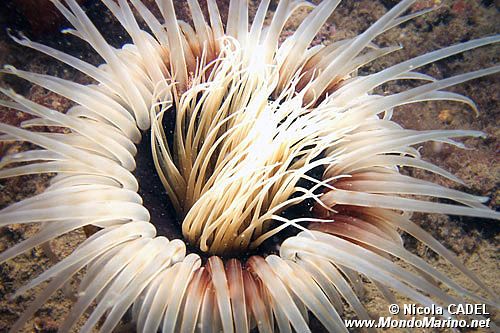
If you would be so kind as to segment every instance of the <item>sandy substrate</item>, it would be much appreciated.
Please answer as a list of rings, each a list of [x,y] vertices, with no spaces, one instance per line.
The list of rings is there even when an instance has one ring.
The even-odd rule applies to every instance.
[[[468,188],[459,188],[473,194],[491,197],[489,206],[496,210],[500,202],[499,176],[500,168],[498,153],[500,146],[500,96],[498,92],[500,76],[496,75],[472,81],[450,89],[470,97],[477,103],[480,113],[477,117],[466,106],[455,103],[437,102],[407,106],[396,110],[394,118],[407,128],[421,129],[471,129],[484,131],[489,136],[485,139],[467,139],[463,142],[471,149],[463,150],[445,145],[427,144],[421,147],[423,157],[453,172],[466,182]],[[500,9],[497,1],[418,1],[413,10],[439,4],[440,9],[389,31],[375,41],[383,46],[400,43],[404,49],[361,69],[361,73],[370,73],[405,59],[448,45],[500,32]],[[489,286],[498,292],[500,288],[497,282],[500,277],[498,254],[499,228],[495,221],[481,219],[415,214],[414,220],[460,257],[463,262]],[[6,332],[40,288],[35,289],[12,300],[10,296],[20,287],[52,264],[41,248],[36,248],[16,258],[0,265],[0,332]],[[353,36],[365,29],[397,1],[349,1],[345,0],[321,31],[315,42],[329,43],[335,40]],[[13,44],[2,29],[0,33],[0,64],[10,63],[20,68],[54,75],[84,83],[89,81],[80,74],[48,58]],[[500,50],[498,46],[489,46],[447,59],[423,68],[423,72],[442,78],[490,66],[499,62]],[[41,34],[30,29],[30,21],[23,15],[13,14],[13,1],[1,10],[1,24],[23,30],[26,34],[53,46],[84,57],[97,64],[100,60],[83,44],[48,29]],[[59,292],[37,312],[25,327],[24,332],[54,332],[72,303],[63,292]],[[42,191],[51,175],[43,175],[0,180],[0,208]],[[26,83],[0,75],[3,86],[9,86],[39,102],[61,111],[66,110],[71,103],[40,88],[31,88]],[[466,286],[473,287],[471,283],[460,275],[443,260],[410,237],[405,237],[406,247]],[[110,41],[117,46],[127,39],[115,37],[124,35],[109,14],[102,15],[102,7],[92,0],[87,2],[87,7],[99,27],[103,26]],[[13,225],[0,230],[0,252],[34,234],[37,226]],[[68,255],[85,237],[83,231],[75,231],[52,242],[51,247],[60,258]],[[374,290],[371,284],[367,282],[364,300],[370,313],[376,317],[380,314],[387,315],[387,305]],[[0,113],[0,121],[17,125],[28,117],[20,113],[3,109]],[[404,170],[428,180],[456,188],[455,184],[427,173]],[[27,148],[26,144],[0,144],[0,156]],[[396,82],[383,87],[377,92],[383,94],[404,89],[410,85]],[[290,34],[301,17],[300,12],[288,25],[284,35]],[[186,15],[186,6],[181,6],[181,16]],[[66,26],[57,21],[50,23],[62,27]],[[277,1],[272,1],[274,9]]]

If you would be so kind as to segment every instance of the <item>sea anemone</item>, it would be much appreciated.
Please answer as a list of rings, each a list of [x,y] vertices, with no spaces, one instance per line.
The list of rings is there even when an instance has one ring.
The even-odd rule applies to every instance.
[[[401,173],[401,167],[425,170],[463,185],[462,181],[444,169],[422,159],[416,146],[428,141],[463,147],[455,138],[485,136],[482,132],[466,130],[407,130],[390,119],[394,108],[405,104],[438,100],[459,101],[476,108],[471,99],[442,89],[500,71],[499,65],[439,80],[414,70],[441,59],[499,41],[500,36],[484,37],[433,51],[371,74],[357,75],[358,68],[396,50],[401,46],[378,47],[372,40],[386,31],[429,11],[406,12],[415,1],[402,0],[360,35],[327,45],[309,46],[341,0],[326,0],[315,6],[308,2],[282,0],[265,25],[270,0],[261,0],[250,25],[247,0],[231,0],[225,26],[215,0],[207,0],[205,9],[195,0],[188,0],[192,23],[177,20],[172,0],[156,0],[161,20],[141,0],[102,0],[133,41],[119,49],[111,47],[75,0],[51,0],[73,27],[65,31],[87,42],[105,62],[98,66],[21,36],[11,36],[18,43],[51,56],[89,76],[95,83],[87,85],[6,66],[4,72],[37,84],[75,103],[63,114],[2,87],[0,91],[7,97],[0,105],[35,116],[18,127],[0,123],[1,141],[27,141],[38,148],[2,156],[0,178],[55,172],[45,191],[0,210],[0,225],[38,223],[41,231],[0,253],[0,263],[66,233],[90,225],[98,228],[70,254],[16,291],[16,296],[47,281],[45,288],[10,329],[18,331],[43,303],[81,271],[85,272],[78,286],[75,303],[59,329],[68,332],[88,310],[89,314],[80,331],[89,333],[98,324],[103,332],[111,332],[128,312],[138,332],[248,332],[256,327],[259,332],[310,332],[309,315],[330,332],[347,331],[341,316],[345,301],[361,320],[371,317],[357,295],[363,278],[371,281],[390,304],[401,294],[424,306],[460,303],[469,300],[498,307],[497,295],[468,269],[453,254],[410,219],[412,211],[500,219],[500,215],[484,205],[488,198],[472,195]],[[150,139],[151,154],[157,173],[180,224],[182,240],[159,236],[138,192],[139,182],[135,176],[137,145],[146,130]],[[465,288],[404,247],[401,232],[409,234],[441,256],[478,286],[477,292]],[[423,84],[389,95],[374,94],[373,89],[393,80],[415,80]],[[282,41],[280,37],[289,16],[302,7],[312,7],[295,32]]]

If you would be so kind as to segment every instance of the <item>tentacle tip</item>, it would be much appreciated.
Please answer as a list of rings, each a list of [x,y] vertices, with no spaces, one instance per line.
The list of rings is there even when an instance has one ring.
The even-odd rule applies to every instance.
[[[484,132],[480,132],[478,133],[478,137],[479,137],[483,139],[487,139],[489,137],[488,133]]]
[[[14,31],[12,28],[8,27],[7,29],[6,27],[6,32],[9,38],[22,45],[25,45],[25,42],[30,41],[22,31]],[[17,37],[13,34],[16,34],[20,37]]]
[[[0,87],[0,93],[1,93],[12,98],[12,97],[16,96],[16,95],[15,91],[11,88],[9,87],[8,89]],[[11,73],[4,70],[0,70],[0,72],[7,73]]]
[[[16,71],[17,70],[13,65],[7,64],[3,66],[3,71],[1,72],[8,73],[12,73]]]
[[[12,302],[14,301],[21,296],[21,293],[22,295],[24,291],[21,289],[18,290],[11,294],[7,295],[7,299]]]

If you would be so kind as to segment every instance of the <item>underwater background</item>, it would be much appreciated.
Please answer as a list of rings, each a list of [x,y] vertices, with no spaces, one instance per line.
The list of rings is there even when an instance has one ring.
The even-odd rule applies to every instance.
[[[406,128],[422,129],[471,129],[484,131],[489,137],[485,139],[470,138],[463,141],[469,149],[463,150],[445,144],[431,143],[423,145],[420,150],[424,159],[445,168],[464,180],[468,187],[458,188],[472,194],[490,196],[489,206],[497,211],[500,203],[500,125],[500,74],[468,82],[448,89],[472,98],[477,104],[480,114],[476,117],[471,109],[462,104],[442,101],[408,105],[395,110],[394,119]],[[443,47],[472,39],[500,33],[500,1],[460,0],[421,0],[412,7],[412,11],[439,5],[439,9],[388,31],[374,41],[381,46],[402,44],[403,49],[363,67],[361,71],[371,73],[406,59]],[[59,30],[70,26],[47,0],[6,0],[0,6],[0,65],[10,64],[21,69],[58,76],[81,83],[91,83],[84,75],[42,54],[16,44],[8,37],[7,28],[15,35],[21,32],[30,38],[82,58],[96,65],[102,62],[85,43],[73,37],[61,34]],[[500,293],[500,276],[499,255],[500,227],[496,221],[475,218],[414,213],[413,219],[459,257],[461,261],[490,287]],[[41,248],[37,248],[0,265],[0,332],[7,331],[40,288],[36,288],[14,300],[8,298],[13,292],[53,264]],[[398,1],[384,0],[377,1],[369,0],[356,1],[344,0],[315,39],[316,43],[326,43],[354,36],[363,31]],[[441,78],[488,67],[500,63],[500,45],[484,47],[448,58],[422,68],[422,72]],[[24,332],[56,332],[59,323],[73,302],[60,291],[43,306],[25,328]],[[51,175],[36,175],[0,180],[0,208],[34,194],[42,192]],[[90,17],[111,44],[118,47],[128,41],[128,37],[110,14],[98,0],[80,0]],[[30,85],[24,81],[0,74],[0,85],[9,87],[39,103],[60,111],[65,111],[71,106],[71,102],[42,88]],[[406,247],[466,287],[472,287],[471,283],[456,271],[444,260],[408,236],[404,238]],[[38,227],[30,225],[13,225],[0,230],[0,252],[35,233]],[[51,245],[59,259],[69,254],[86,237],[82,229],[56,239]],[[386,303],[375,293],[372,285],[368,284],[362,298],[372,316],[386,313]],[[17,125],[31,116],[0,107],[0,122]],[[447,186],[458,187],[450,181],[420,170],[405,170],[421,178]],[[406,81],[386,84],[376,92],[382,94],[403,90],[416,83]],[[0,156],[26,149],[29,144],[13,143],[0,143]],[[189,21],[189,11],[185,1],[177,1],[177,18]],[[303,19],[304,11],[292,16],[287,25],[283,38]],[[229,0],[218,1],[222,13],[227,12]],[[259,2],[252,0],[251,16],[255,11]],[[155,0],[142,0],[153,8]],[[492,321],[498,321],[498,315],[493,314]],[[278,1],[271,1],[273,9]],[[353,316],[348,311],[344,316]]]

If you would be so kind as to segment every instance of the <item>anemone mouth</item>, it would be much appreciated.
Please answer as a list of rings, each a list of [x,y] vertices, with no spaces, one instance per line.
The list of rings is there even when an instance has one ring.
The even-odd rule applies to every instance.
[[[305,129],[304,119],[308,109],[301,107],[302,100],[294,101],[287,91],[275,101],[268,100],[274,88],[273,68],[254,69],[255,64],[243,65],[238,45],[234,45],[219,54],[218,59],[208,65],[202,72],[211,71],[210,78],[204,82],[193,76],[191,84],[173,104],[166,107],[161,106],[155,111],[158,116],[153,115],[151,135],[152,154],[156,169],[181,222],[182,233],[187,242],[206,253],[227,256],[251,251],[289,225],[304,230],[303,223],[318,220],[311,216],[293,219],[284,218],[281,214],[289,208],[308,200],[318,200],[318,188],[322,186],[321,174],[316,178],[310,176],[314,169],[324,168],[327,158],[321,157],[328,143],[313,133],[313,127]],[[174,125],[165,127],[163,116],[170,112],[167,122],[173,120]],[[306,178],[311,183],[309,187],[300,186]],[[289,91],[296,92],[293,85]],[[295,130],[299,135],[290,135]],[[167,130],[173,134],[166,135]]]
[[[93,225],[102,228],[83,242],[73,253],[17,291],[17,295],[48,280],[46,288],[12,327],[15,332],[57,290],[85,267],[87,273],[79,284],[77,300],[59,330],[69,332],[76,322],[96,302],[81,330],[89,333],[103,317],[101,331],[112,331],[129,309],[138,332],[192,332],[247,332],[255,328],[263,332],[311,332],[308,317],[313,316],[330,332],[347,331],[341,316],[345,300],[361,320],[371,318],[357,295],[362,275],[373,282],[387,301],[393,303],[396,291],[423,305],[449,304],[468,299],[498,307],[497,295],[438,242],[410,220],[411,212],[441,213],[498,219],[500,215],[483,205],[486,199],[398,173],[400,165],[426,170],[458,183],[459,178],[422,159],[414,146],[429,140],[460,146],[457,137],[484,135],[475,131],[408,131],[391,120],[393,108],[404,104],[441,99],[463,102],[475,108],[474,103],[466,97],[441,90],[465,81],[500,71],[498,66],[439,80],[413,71],[417,68],[457,53],[500,41],[500,36],[485,37],[431,52],[366,76],[357,76],[357,68],[400,47],[377,48],[371,42],[377,35],[427,11],[402,15],[414,1],[403,0],[359,36],[326,46],[308,46],[340,1],[325,1],[311,10],[294,34],[279,44],[280,34],[288,18],[298,8],[310,3],[280,1],[268,27],[263,28],[269,1],[261,1],[250,25],[246,1],[231,1],[225,27],[215,1],[207,1],[207,18],[196,0],[188,1],[194,25],[176,20],[173,1],[157,1],[162,22],[139,0],[130,1],[149,31],[140,28],[128,1],[102,0],[133,40],[119,50],[109,45],[75,0],[53,3],[76,29],[67,31],[89,43],[106,62],[98,67],[23,37],[14,41],[48,54],[72,66],[94,79],[98,84],[82,85],[55,77],[28,72],[7,65],[5,72],[38,84],[75,102],[75,106],[62,115],[6,89],[0,90],[10,100],[0,100],[1,105],[36,116],[17,127],[0,123],[1,141],[28,141],[42,148],[2,157],[0,177],[57,172],[45,192],[0,210],[0,224],[42,222],[41,232],[1,253],[0,262],[81,226]],[[148,130],[153,164],[183,231],[172,237],[156,236],[162,221],[155,222],[138,192],[141,171],[147,171],[136,157],[142,131]],[[400,232],[407,232],[450,262],[481,290],[478,296],[405,249]],[[234,258],[224,261],[218,257],[246,253],[282,231],[301,230],[278,241],[280,247],[263,256],[252,254],[244,264]],[[424,84],[386,97],[370,91],[390,80],[423,80]],[[309,203],[312,212],[305,217],[287,213],[286,208]],[[41,125],[67,128],[66,133],[36,132],[29,128]],[[182,238],[203,253],[214,254],[203,264],[197,250],[189,254]],[[448,199],[458,204],[422,200],[422,196]],[[407,262],[414,270],[403,269],[393,258]],[[454,291],[449,294],[438,287],[436,281]]]
[[[170,239],[183,239],[186,243],[188,252],[198,254],[205,262],[213,253],[204,252],[200,250],[197,243],[190,243],[182,233],[182,224],[185,216],[177,213],[168,197],[167,193],[157,173],[151,172],[155,167],[151,152],[151,134],[145,131],[141,143],[137,146],[138,150],[136,159],[137,163],[137,167],[134,174],[138,181],[139,185],[139,194],[144,200],[143,205],[147,208],[151,215],[151,221],[155,226],[159,236],[164,236]],[[260,245],[254,248],[234,249],[228,252],[214,254],[226,259],[233,258],[237,258],[244,262],[252,255],[266,256],[270,254],[278,254],[280,245],[286,238],[297,235],[300,230],[296,228],[287,228],[262,242]],[[308,199],[296,204],[282,211],[279,215],[281,218],[290,220],[297,219],[305,219],[313,217],[312,212],[314,205],[314,200]],[[323,168],[319,167],[310,172],[309,176],[315,179],[321,179]],[[302,186],[310,188],[314,186],[313,182],[301,180]],[[274,226],[279,225],[279,222],[274,222]],[[302,223],[304,228],[309,223]],[[168,126],[165,131],[168,132]],[[93,229],[94,232],[99,229]]]

